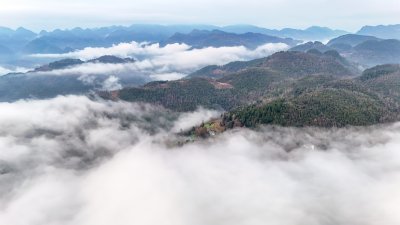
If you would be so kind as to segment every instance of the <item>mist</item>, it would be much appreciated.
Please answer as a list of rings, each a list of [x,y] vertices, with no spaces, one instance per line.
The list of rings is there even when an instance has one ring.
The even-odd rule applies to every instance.
[[[253,59],[263,57],[288,48],[287,44],[275,43],[266,44],[254,49],[248,49],[242,46],[213,48],[194,49],[190,46],[183,44],[172,44],[161,47],[157,44],[138,43],[134,42],[115,45],[109,48],[89,48],[64,54],[36,55],[27,57],[36,61],[48,61],[52,62],[67,58],[78,58],[84,60],[84,63],[59,69],[44,71],[32,69],[20,72],[27,72],[18,76],[5,76],[0,79],[0,86],[9,87],[4,89],[0,101],[14,101],[22,99],[40,98],[39,99],[55,97],[59,94],[82,94],[103,91],[112,91],[128,87],[137,87],[152,81],[168,81],[181,79],[203,67],[213,64],[222,65],[233,61]],[[106,55],[114,55],[124,58],[128,57],[135,60],[127,60],[123,63],[100,63],[89,60]],[[7,73],[19,70],[23,68],[14,68],[17,70],[4,69],[0,68],[0,72]]]
[[[210,47],[199,49],[194,49],[190,46],[185,44],[170,44],[162,47],[158,44],[152,44],[132,42],[133,43],[123,43],[107,48],[85,48],[85,49],[63,54],[41,54],[31,56],[37,58],[57,59],[66,58],[78,58],[82,60],[88,60],[107,55],[112,55],[124,58],[131,57],[137,60],[133,63],[117,64],[89,63],[65,69],[42,73],[40,74],[55,75],[82,74],[90,75],[103,73],[114,74],[139,74],[161,80],[179,79],[205,66],[213,64],[222,65],[234,61],[242,61],[265,57],[279,51],[287,50],[290,47],[282,43],[270,43],[260,46],[254,50],[248,49],[242,46],[230,47]]]
[[[120,102],[112,102],[80,96],[61,96],[50,100],[19,101],[12,103],[0,103],[0,224],[26,225],[47,224],[58,225],[147,224],[181,225],[192,224],[244,224],[301,225],[350,224],[354,225],[399,224],[400,218],[398,212],[400,180],[400,124],[389,124],[371,127],[351,127],[338,129],[262,127],[255,130],[242,129],[226,132],[213,138],[180,144],[186,139],[175,132],[196,125],[213,117],[218,116],[220,112],[199,109],[192,113],[177,114],[157,106]]]
[[[22,72],[20,73],[27,72],[29,69],[21,67],[6,68],[1,66],[0,66],[0,77],[7,74],[12,73],[17,73]]]

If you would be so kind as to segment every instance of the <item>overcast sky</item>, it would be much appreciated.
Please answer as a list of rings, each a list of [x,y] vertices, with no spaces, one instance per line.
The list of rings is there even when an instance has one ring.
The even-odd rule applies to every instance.
[[[182,24],[212,24],[217,25],[240,24],[251,24],[271,28],[282,28],[286,27],[305,28],[313,25],[328,26],[334,28],[356,31],[363,25],[393,24],[400,23],[400,0],[259,0],[70,0],[66,1],[54,0],[0,0],[0,26],[16,27],[23,26],[34,30],[77,27],[94,27],[110,25],[127,25],[137,23]]]

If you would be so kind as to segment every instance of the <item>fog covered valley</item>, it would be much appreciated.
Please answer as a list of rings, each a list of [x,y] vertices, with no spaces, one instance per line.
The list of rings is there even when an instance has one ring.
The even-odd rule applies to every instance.
[[[286,128],[267,126],[254,130],[246,129],[235,129],[212,138],[198,140],[181,145],[182,137],[175,132],[196,125],[218,114],[218,112],[201,109],[190,113],[173,113],[155,106],[141,104],[91,100],[86,97],[68,96],[45,100],[24,101],[0,104],[0,144],[1,148],[0,203],[0,224],[189,224],[265,224],[265,220],[272,224],[397,224],[400,220],[397,210],[398,197],[396,193],[400,183],[399,166],[400,125],[396,123],[367,127],[334,129],[318,128]]]

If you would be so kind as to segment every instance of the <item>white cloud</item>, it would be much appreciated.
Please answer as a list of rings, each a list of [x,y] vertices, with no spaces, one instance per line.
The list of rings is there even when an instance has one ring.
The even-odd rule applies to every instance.
[[[148,76],[153,79],[168,80],[181,78],[186,74],[190,73],[205,66],[217,64],[222,65],[233,61],[244,60],[249,60],[268,56],[278,51],[287,50],[288,46],[282,43],[269,43],[261,46],[253,50],[248,49],[242,46],[230,47],[218,47],[220,48],[211,47],[200,49],[193,49],[189,46],[184,44],[173,44],[162,47],[157,44],[141,44],[134,42],[130,43],[124,43],[108,48],[87,48],[77,51],[64,54],[45,54],[35,55],[35,57],[58,58],[79,58],[83,60],[91,59],[105,55],[113,55],[121,57],[132,57],[138,60],[134,63],[120,64],[111,64],[89,63],[65,69],[41,73],[42,74],[62,75],[75,74],[87,75],[102,74],[140,74]]]
[[[96,75],[103,74],[101,75],[116,73],[116,74],[123,73],[138,71],[139,68],[134,64],[133,63],[119,64],[114,64],[94,63],[87,63],[71,67],[69,68],[56,70],[45,72],[37,72],[37,74],[48,75],[71,75],[69,74],[78,75]]]
[[[37,57],[58,58],[79,58],[83,60],[88,60],[100,57],[106,55],[112,55],[120,57],[137,56],[153,56],[171,54],[173,53],[185,51],[190,49],[190,46],[183,44],[171,44],[164,47],[160,48],[159,44],[152,44],[132,42],[130,43],[121,43],[108,48],[104,47],[89,47],[79,50],[72,52],[61,54],[42,54],[32,55]]]
[[[28,71],[29,69],[21,67],[11,68],[5,68],[0,66],[0,76],[7,75],[5,74],[12,73],[16,73],[20,72],[23,73]]]
[[[122,89],[122,85],[119,82],[119,78],[115,76],[111,76],[109,77],[103,81],[102,88],[103,90],[112,91]]]
[[[171,224],[175,225],[198,224],[238,225],[247,224],[283,224],[287,225],[358,224],[368,225],[400,223],[400,217],[397,212],[399,200],[400,176],[399,168],[400,124],[391,124],[373,127],[333,129],[266,127],[258,131],[235,130],[211,139],[183,145],[174,144],[182,139],[171,132],[183,126],[187,127],[214,113],[200,110],[192,114],[173,115],[168,111],[147,105],[142,105],[119,102],[95,102],[84,97],[68,96],[48,100],[0,104],[0,219],[0,224],[30,225],[43,224],[63,225],[142,224]]]
[[[183,78],[188,75],[186,74],[174,72],[170,72],[172,73],[159,73],[151,74],[150,77],[153,80],[161,81],[165,81],[178,80]]]
[[[196,110],[197,111],[186,113],[182,113],[180,117],[175,121],[174,126],[171,130],[174,132],[179,132],[187,130],[191,128],[195,125],[197,124],[198,125],[204,122],[206,122],[212,118],[217,118],[220,114],[221,112],[211,110],[207,110],[202,108],[200,108]]]
[[[5,68],[1,67],[0,68],[0,75],[4,75],[10,73],[11,71]]]

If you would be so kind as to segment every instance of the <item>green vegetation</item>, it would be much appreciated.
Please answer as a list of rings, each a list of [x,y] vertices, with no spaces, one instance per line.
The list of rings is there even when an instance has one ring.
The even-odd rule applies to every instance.
[[[378,78],[378,77],[386,75],[400,71],[400,65],[393,64],[389,64],[387,65],[381,65],[365,70],[360,78],[362,81],[366,81],[366,80]]]
[[[151,83],[141,88],[130,88],[119,91],[119,98],[128,101],[132,101],[147,102],[162,105],[165,107],[178,111],[190,111],[194,110],[199,106],[203,106],[209,108],[218,108],[229,109],[234,107],[236,103],[232,89],[217,89],[208,79],[195,78],[188,80],[182,80],[170,82],[161,82]]]
[[[375,124],[380,122],[380,116],[384,107],[382,103],[369,96],[356,92],[332,89],[324,89],[305,94],[291,99],[281,99],[275,100],[267,104],[260,106],[255,105],[247,107],[231,112],[233,117],[237,119],[247,127],[253,127],[262,124],[272,124],[286,126],[305,126],[340,127],[348,125],[353,125],[358,126]]]
[[[353,76],[358,75],[356,68],[334,51],[329,51],[324,54],[318,54],[290,51],[292,52],[279,52],[272,55],[270,57],[253,60],[246,62],[234,62],[221,66],[208,66],[188,76],[193,77],[218,78],[223,77],[232,73],[239,72],[252,68],[259,68],[271,70],[286,76],[296,78],[309,75],[321,75],[346,76]]]
[[[128,101],[140,101],[158,104],[170,109],[178,111],[191,111],[200,106],[228,111],[221,118],[206,123],[191,131],[198,136],[206,136],[236,127],[255,127],[261,124],[269,124],[287,126],[307,126],[340,127],[350,125],[359,126],[370,125],[385,122],[398,121],[400,108],[400,65],[384,65],[366,70],[361,76],[356,76],[349,67],[349,63],[334,51],[318,54],[314,53],[286,52],[276,53],[270,57],[246,62],[238,62],[219,67],[210,67],[201,71],[210,71],[210,68],[217,68],[225,74],[220,79],[200,78],[194,78],[168,82],[153,82],[139,88],[123,89],[117,93],[119,98]]]

